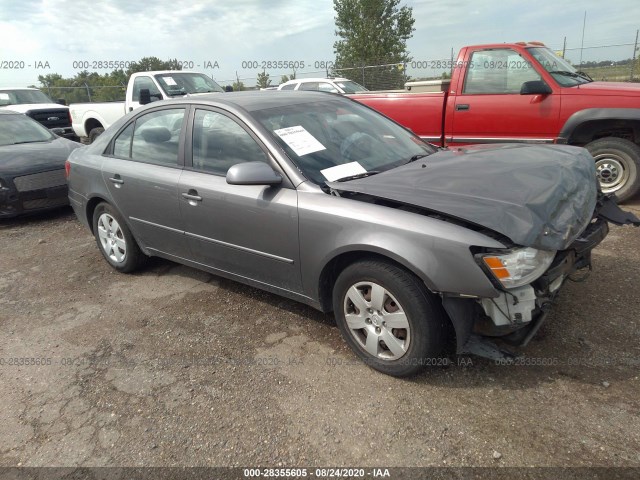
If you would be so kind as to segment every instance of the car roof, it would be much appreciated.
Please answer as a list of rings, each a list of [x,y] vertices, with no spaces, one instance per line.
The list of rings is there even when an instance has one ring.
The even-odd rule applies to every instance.
[[[302,78],[290,80],[284,83],[284,84],[295,83],[316,82],[325,81],[337,81],[341,82],[345,81],[349,81],[348,79],[340,77],[329,78],[329,77],[317,77],[312,78]]]
[[[149,71],[135,72],[138,74],[157,75],[157,74],[161,75],[170,74],[179,74],[183,73],[194,74],[206,75],[202,73],[194,71],[186,70],[155,70],[153,71]]]
[[[22,113],[10,110],[4,109],[0,109],[0,115],[23,115]]]
[[[219,93],[215,93],[184,98],[175,100],[174,103],[206,103],[227,105],[243,109],[250,112],[270,108],[275,108],[283,106],[308,103],[320,101],[326,101],[330,98],[345,101],[350,101],[339,95],[327,92],[306,91],[268,90],[266,91],[250,91]]]
[[[28,87],[0,87],[0,91],[13,90],[29,90],[33,91],[35,90],[39,90],[38,88]]]

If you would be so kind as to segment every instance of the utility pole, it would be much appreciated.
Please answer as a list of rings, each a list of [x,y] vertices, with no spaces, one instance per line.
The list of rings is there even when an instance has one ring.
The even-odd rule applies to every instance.
[[[580,57],[580,71],[582,68],[583,51],[584,41],[584,37],[585,33],[586,21],[587,11],[585,10],[583,22],[582,38],[581,42]]]
[[[636,30],[636,36],[634,46],[633,55],[631,64],[630,81],[631,82],[633,82],[634,76],[635,62],[636,64],[636,57],[638,49],[638,35],[640,30]]]
[[[563,60],[565,58],[566,50],[566,37],[565,35],[563,45],[562,56]]]

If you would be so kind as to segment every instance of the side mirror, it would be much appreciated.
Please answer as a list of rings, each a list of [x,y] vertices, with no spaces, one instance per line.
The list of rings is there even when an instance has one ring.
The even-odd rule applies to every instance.
[[[235,185],[278,185],[282,183],[282,176],[276,172],[266,163],[258,161],[237,164],[228,169],[226,176],[226,180],[228,184]]]
[[[56,100],[56,103],[60,105],[66,106],[67,104],[65,99],[60,98]]]
[[[151,99],[150,90],[148,89],[141,89],[139,95],[139,102],[141,105],[145,105],[151,103]]]
[[[531,95],[540,94],[544,95],[551,94],[552,90],[544,81],[540,80],[536,80],[534,81],[528,81],[523,83],[521,87],[520,94],[523,95]]]

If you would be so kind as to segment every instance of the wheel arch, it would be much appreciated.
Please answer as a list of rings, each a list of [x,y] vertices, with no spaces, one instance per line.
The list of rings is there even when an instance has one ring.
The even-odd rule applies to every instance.
[[[333,310],[332,302],[333,288],[336,279],[343,270],[350,265],[358,261],[365,260],[379,260],[388,262],[409,272],[419,278],[428,290],[433,292],[434,285],[432,281],[422,273],[418,271],[403,258],[389,251],[370,246],[361,246],[359,248],[336,252],[331,258],[326,261],[320,273],[317,287],[317,291],[320,307],[323,312],[329,312]]]
[[[85,128],[85,132],[87,136],[89,135],[92,129],[97,128],[104,128],[104,126],[102,122],[96,118],[94,117],[89,117],[89,118],[85,120],[84,126]]]
[[[638,144],[640,140],[640,109],[630,108],[593,108],[578,111],[569,117],[559,133],[557,143],[565,143],[582,146],[600,138],[609,137],[623,138]]]
[[[85,210],[90,228],[91,232],[94,233],[93,228],[93,216],[96,208],[100,203],[104,203],[108,204],[111,208],[115,209],[118,213],[124,220],[130,231],[131,227],[129,221],[116,205],[103,195],[95,195],[88,200],[86,206]]]

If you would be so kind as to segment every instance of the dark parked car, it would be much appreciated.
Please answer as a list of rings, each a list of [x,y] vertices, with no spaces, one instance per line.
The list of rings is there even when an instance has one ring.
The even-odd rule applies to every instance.
[[[18,215],[68,205],[68,193],[64,170],[66,161],[72,151],[82,145],[57,136],[32,119],[20,113],[0,109],[0,218],[12,217]]]
[[[608,234],[608,220],[624,223],[639,222],[598,191],[593,158],[582,147],[511,145],[438,150],[391,120],[345,97],[323,92],[246,92],[156,102],[119,120],[91,145],[73,153],[69,161],[69,197],[79,219],[90,228],[105,259],[120,272],[132,272],[147,255],[163,257],[261,288],[308,304],[323,311],[333,311],[342,334],[354,351],[370,366],[391,375],[408,375],[436,362],[454,334],[456,350],[498,358],[504,355],[488,338],[499,336],[514,344],[526,344],[539,328],[564,280],[578,270],[591,267],[590,252]]]

